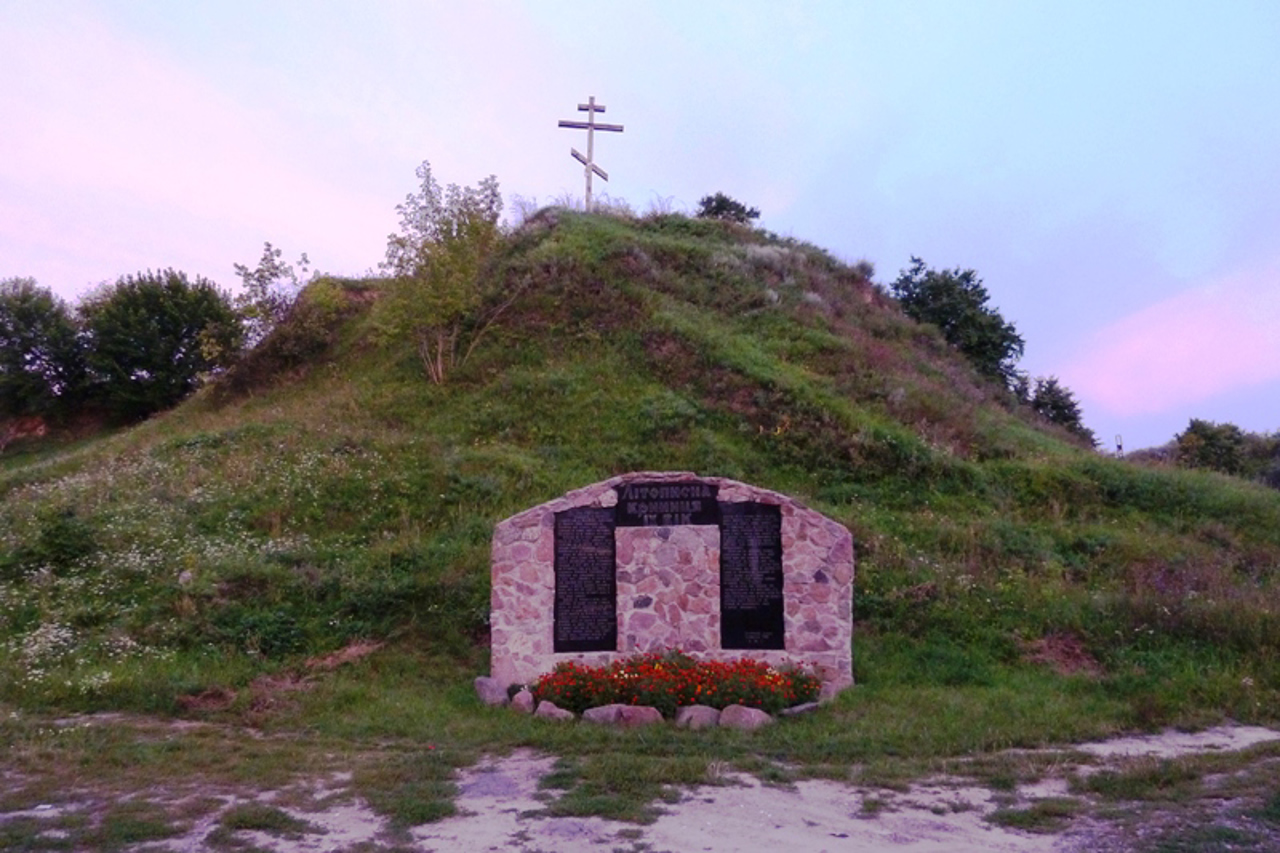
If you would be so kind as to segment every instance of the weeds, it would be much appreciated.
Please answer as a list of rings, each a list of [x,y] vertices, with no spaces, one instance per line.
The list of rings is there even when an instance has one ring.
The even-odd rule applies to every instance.
[[[281,809],[263,804],[243,804],[232,808],[223,813],[220,819],[220,826],[229,833],[244,831],[252,831],[268,833],[282,838],[296,840],[308,834],[323,834],[324,830],[307,821],[298,818]]]
[[[1062,830],[1083,808],[1081,801],[1069,798],[1047,798],[1036,801],[1026,808],[1000,808],[990,813],[986,818],[992,823],[1033,832],[1053,833]]]
[[[366,798],[375,811],[391,819],[394,826],[405,827],[431,822],[457,813],[453,801],[457,788],[451,780],[454,766],[443,751],[429,750],[425,752],[400,752],[359,770],[355,775],[355,786]]]
[[[644,824],[653,823],[661,812],[655,801],[670,803],[678,801],[679,795],[673,785],[692,785],[707,782],[706,761],[695,757],[683,758],[667,757],[651,760],[628,754],[591,755],[581,763],[578,775],[571,786],[547,806],[547,814],[558,816],[595,816]],[[559,781],[568,782],[567,775]]]
[[[1134,762],[1125,770],[1103,770],[1072,781],[1072,789],[1092,793],[1111,800],[1185,799],[1194,795],[1199,791],[1204,771],[1192,761],[1176,759],[1141,759]]]

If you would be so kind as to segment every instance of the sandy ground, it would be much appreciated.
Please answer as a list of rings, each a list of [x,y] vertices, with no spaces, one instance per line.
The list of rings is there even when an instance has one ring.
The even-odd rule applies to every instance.
[[[1171,731],[1156,735],[1124,737],[1101,742],[1080,744],[1074,748],[1105,758],[1147,756],[1168,758],[1186,754],[1219,751],[1238,751],[1268,741],[1280,739],[1280,732],[1257,726],[1224,726],[1192,733]]]
[[[546,793],[539,799],[538,781],[550,771],[555,759],[522,750],[505,757],[486,760],[460,774],[459,816],[393,834],[384,820],[349,792],[350,777],[342,773],[315,780],[305,798],[308,808],[297,808],[297,791],[275,803],[281,792],[221,797],[225,807],[196,822],[184,836],[142,846],[147,851],[206,851],[224,809],[246,802],[270,803],[311,824],[315,831],[290,838],[259,832],[238,831],[232,849],[333,853],[363,851],[507,851],[515,853],[832,853],[847,851],[907,853],[1036,853],[1114,849],[1102,842],[1107,827],[1077,819],[1063,835],[1034,834],[993,824],[986,817],[999,805],[992,791],[948,779],[919,784],[902,793],[810,779],[788,787],[767,786],[746,775],[727,774],[722,785],[690,787],[651,825],[639,826],[596,818],[542,817]],[[1280,738],[1280,731],[1232,725],[1194,733],[1173,732],[1076,745],[1075,749],[1098,756],[1102,761],[1146,755],[1169,757],[1192,753],[1238,750]],[[1015,792],[1020,806],[1067,793],[1066,779],[1051,777]],[[0,821],[16,817],[55,818],[59,809],[43,805],[34,810],[0,815]],[[57,846],[56,830],[43,840]]]
[[[985,819],[996,807],[989,789],[953,784],[916,785],[903,795],[867,790],[828,781],[801,781],[791,789],[765,786],[750,777],[734,776],[728,785],[692,788],[651,826],[634,827],[598,819],[524,817],[543,806],[533,797],[538,779],[551,767],[551,760],[522,753],[466,772],[458,805],[469,814],[414,830],[414,840],[435,851],[562,851],[572,853],[612,849],[711,853],[835,853],[839,851],[914,853],[1033,853],[1085,849],[1089,843],[1089,826],[1061,836],[1038,835],[997,826]],[[1149,755],[1168,757],[1196,752],[1238,750],[1280,737],[1280,732],[1258,727],[1230,726],[1193,733],[1175,732],[1077,745],[1078,749],[1104,758]],[[1021,801],[1066,795],[1066,780],[1051,779],[1018,790]],[[865,809],[863,803],[869,796],[888,803],[879,811]]]
[[[598,819],[522,817],[522,812],[543,807],[533,796],[537,779],[551,763],[522,753],[468,774],[459,805],[473,813],[414,830],[414,839],[431,850],[584,852],[605,850],[710,851],[717,853],[754,853],[758,851],[902,851],[906,853],[1055,850],[1053,838],[1011,832],[988,824],[982,817],[991,808],[989,791],[974,787],[920,786],[893,797],[890,806],[871,817],[863,808],[863,798],[872,795],[835,782],[801,781],[791,789],[764,786],[754,779],[734,775],[726,785],[694,787],[651,826],[637,827]]]

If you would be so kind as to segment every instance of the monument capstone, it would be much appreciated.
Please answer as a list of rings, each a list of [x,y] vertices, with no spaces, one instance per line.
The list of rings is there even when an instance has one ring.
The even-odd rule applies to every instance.
[[[818,668],[827,696],[852,683],[852,593],[854,570],[852,537],[847,528],[785,495],[724,478],[699,476],[688,472],[634,472],[588,486],[510,517],[497,525],[492,543],[491,677],[501,684],[529,683],[567,659],[597,666],[638,653],[678,649],[702,659],[729,660],[748,656],[775,665],[797,662]]]

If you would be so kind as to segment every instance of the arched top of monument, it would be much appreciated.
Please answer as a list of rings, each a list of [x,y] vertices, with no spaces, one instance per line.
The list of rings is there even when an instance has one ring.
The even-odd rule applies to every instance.
[[[553,523],[555,513],[582,507],[616,508],[621,500],[625,503],[618,511],[621,524],[626,525],[628,516],[634,516],[633,524],[675,525],[684,524],[714,524],[718,522],[705,514],[699,515],[697,503],[749,503],[772,504],[781,507],[784,515],[803,514],[832,527],[832,533],[850,534],[844,525],[808,507],[799,500],[784,494],[724,477],[703,476],[687,471],[636,471],[623,474],[580,488],[516,514],[499,523],[498,528],[522,528]],[[635,506],[634,502],[642,502],[641,510],[656,506],[659,520],[646,522],[643,515],[627,513],[628,504]],[[685,520],[660,520],[662,516],[688,515]]]

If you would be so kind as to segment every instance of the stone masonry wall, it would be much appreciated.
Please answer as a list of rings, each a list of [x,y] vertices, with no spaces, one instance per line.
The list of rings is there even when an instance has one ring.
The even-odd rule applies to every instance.
[[[492,548],[491,676],[503,684],[531,682],[564,659],[598,665],[639,652],[678,648],[700,658],[726,660],[750,656],[776,665],[791,662],[816,665],[822,673],[826,695],[852,684],[851,653],[853,566],[852,536],[845,527],[786,496],[728,479],[700,477],[688,472],[633,472],[585,487],[504,520],[495,529]],[[615,528],[618,647],[612,651],[555,653],[552,621],[555,601],[555,517],[558,512],[581,507],[612,507],[618,502],[615,487],[631,482],[697,482],[718,485],[721,503],[751,502],[778,505],[781,513],[785,649],[721,649],[720,527],[706,524]]]

